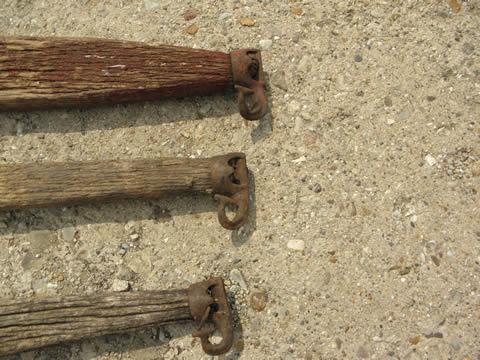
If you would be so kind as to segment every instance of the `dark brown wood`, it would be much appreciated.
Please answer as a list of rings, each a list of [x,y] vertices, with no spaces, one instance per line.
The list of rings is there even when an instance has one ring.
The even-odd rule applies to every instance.
[[[43,299],[32,302],[13,301],[0,304],[0,356],[31,350],[65,342],[77,341],[92,337],[121,333],[152,326],[174,322],[192,320],[187,290],[161,291],[116,293],[105,295],[96,295],[80,297],[76,296]]]
[[[154,159],[156,160],[101,161],[4,165],[0,165],[0,209],[15,209],[41,207],[61,206],[96,201],[106,201],[129,198],[155,198],[162,197],[172,192],[190,191],[211,193],[213,189],[212,178],[212,159]]]
[[[232,68],[230,55],[226,53],[170,46],[150,46],[142,43],[102,39],[42,38],[0,38],[0,111],[41,109],[55,107],[68,107],[151,100],[166,97],[179,97],[195,95],[204,95],[233,89]]]

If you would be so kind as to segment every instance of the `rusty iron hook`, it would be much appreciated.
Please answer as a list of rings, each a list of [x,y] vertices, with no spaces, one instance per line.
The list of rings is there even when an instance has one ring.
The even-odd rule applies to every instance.
[[[231,52],[232,69],[234,86],[238,93],[238,104],[240,113],[246,120],[257,120],[264,116],[268,111],[268,101],[265,92],[265,80],[260,51],[253,49],[237,50]]]
[[[212,175],[214,199],[218,201],[218,218],[221,225],[225,228],[231,230],[237,229],[247,221],[249,208],[248,177],[248,170],[246,164],[246,158],[244,153],[231,153],[228,158],[222,157],[212,168]],[[235,215],[231,221],[227,215],[227,208],[230,204],[234,207]]]
[[[210,355],[218,355],[226,353],[231,347],[233,343],[233,320],[226,295],[223,280],[220,278],[211,278],[203,282],[192,285],[189,289],[189,299],[192,317],[199,324],[199,328],[193,334],[194,337],[199,337],[204,351]],[[210,337],[216,330],[222,335],[222,342],[214,344],[210,341]]]

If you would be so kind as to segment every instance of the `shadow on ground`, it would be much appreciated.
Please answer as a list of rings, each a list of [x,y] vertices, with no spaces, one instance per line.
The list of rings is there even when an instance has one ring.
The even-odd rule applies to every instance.
[[[237,114],[238,120],[241,120],[235,92],[231,91],[223,95],[159,100],[161,101],[119,104],[108,106],[104,105],[96,107],[66,109],[62,108],[50,110],[0,113],[0,136],[15,136],[20,129],[23,134],[32,133],[67,133],[78,132],[84,134],[90,131],[145,126],[151,126],[186,121],[196,121],[205,118],[225,118]],[[270,112],[262,119],[257,121],[258,125],[252,130],[252,141],[255,143],[267,137],[272,131],[272,117]],[[267,90],[270,110],[272,105],[271,93]]]

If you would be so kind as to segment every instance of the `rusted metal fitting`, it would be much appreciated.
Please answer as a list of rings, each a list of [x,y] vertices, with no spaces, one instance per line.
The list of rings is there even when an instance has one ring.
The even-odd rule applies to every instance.
[[[225,228],[231,230],[237,229],[246,222],[248,218],[249,198],[248,170],[246,164],[246,156],[242,153],[232,153],[227,155],[214,158],[212,166],[212,180],[214,199],[218,201],[218,218],[221,225]],[[235,213],[234,219],[230,220],[226,214],[227,206],[233,206]]]
[[[238,102],[240,114],[247,120],[257,120],[263,117],[268,112],[268,101],[265,92],[265,80],[263,70],[261,55],[260,51],[255,49],[245,49],[243,50],[235,50],[230,53],[231,58],[234,86],[238,93]]]
[[[188,295],[192,318],[198,323],[199,327],[193,334],[194,337],[199,337],[204,351],[211,356],[224,354],[229,351],[233,343],[233,321],[224,286],[223,279],[214,277],[202,282],[191,285],[188,290]],[[217,330],[222,337],[222,342],[214,344],[210,340],[210,336]]]

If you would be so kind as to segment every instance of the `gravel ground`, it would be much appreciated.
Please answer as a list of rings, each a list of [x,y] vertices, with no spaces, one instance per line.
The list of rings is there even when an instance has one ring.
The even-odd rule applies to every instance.
[[[255,190],[250,222],[240,231],[231,233],[217,225],[214,201],[204,196],[150,201],[126,201],[113,204],[0,213],[0,298],[24,298],[55,294],[83,294],[109,290],[127,280],[133,290],[183,288],[210,275],[225,276],[237,316],[235,348],[222,359],[480,359],[480,47],[480,1],[464,1],[459,12],[455,1],[414,0],[396,1],[338,0],[333,2],[252,0],[219,1],[123,0],[2,0],[0,4],[0,35],[88,36],[180,45],[225,51],[247,47],[262,47],[271,100],[271,115],[259,122],[242,121],[232,95],[186,99],[92,109],[0,114],[0,163],[180,156],[206,157],[233,151],[245,151]],[[23,354],[9,359],[35,360],[85,359],[206,359],[198,341],[191,339],[192,325],[164,327],[120,336],[112,336]],[[262,297],[269,297],[263,310]]]

